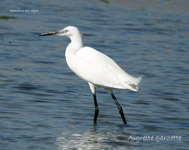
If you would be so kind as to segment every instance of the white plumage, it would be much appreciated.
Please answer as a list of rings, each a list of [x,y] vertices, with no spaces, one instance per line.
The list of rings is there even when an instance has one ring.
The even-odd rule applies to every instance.
[[[41,34],[41,36],[51,35],[55,34],[56,35],[69,37],[71,39],[71,43],[67,46],[65,54],[66,58],[66,61],[70,69],[81,78],[89,83],[90,88],[93,94],[95,103],[95,116],[94,121],[95,123],[98,115],[98,107],[96,99],[96,87],[103,87],[108,91],[109,91],[117,106],[119,110],[122,117],[124,123],[126,123],[123,112],[121,107],[117,101],[113,93],[112,89],[128,89],[134,91],[138,91],[138,85],[141,81],[142,77],[135,78],[127,73],[114,61],[109,57],[102,53],[90,47],[83,47],[82,37],[80,32],[79,32],[78,28],[71,26],[69,26],[65,28],[56,32],[52,32]]]
[[[137,92],[138,88],[138,83],[140,82],[140,78],[135,78],[128,74],[122,69],[110,58],[102,53],[99,52],[92,48],[88,47],[83,47],[77,52],[75,56],[73,56],[75,60],[76,70],[72,70],[80,77],[86,81],[91,83],[95,85],[107,88],[125,89],[129,89]],[[69,52],[69,49],[65,50]],[[72,68],[72,66],[69,67]],[[68,59],[70,58],[65,58]]]

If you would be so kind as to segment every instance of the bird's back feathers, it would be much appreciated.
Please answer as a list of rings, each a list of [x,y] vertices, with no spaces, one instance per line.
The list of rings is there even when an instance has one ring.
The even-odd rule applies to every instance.
[[[83,47],[77,52],[76,57],[77,70],[75,73],[81,77],[81,78],[98,86],[108,88],[125,89],[129,89],[133,91],[137,91],[138,89],[138,85],[141,81],[142,77],[135,78],[127,73],[117,65],[117,63],[110,58],[104,54],[92,48],[88,47]]]

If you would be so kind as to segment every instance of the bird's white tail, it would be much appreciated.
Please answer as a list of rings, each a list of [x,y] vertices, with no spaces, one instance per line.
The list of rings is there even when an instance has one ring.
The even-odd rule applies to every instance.
[[[135,83],[129,83],[130,89],[130,90],[134,91],[138,91],[138,88],[139,84],[141,81],[143,77],[144,76],[140,76],[136,78],[133,79],[135,79]]]

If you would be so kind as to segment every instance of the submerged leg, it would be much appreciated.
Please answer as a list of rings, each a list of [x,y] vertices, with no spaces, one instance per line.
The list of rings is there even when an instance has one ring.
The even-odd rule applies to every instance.
[[[98,104],[97,103],[96,94],[93,94],[94,102],[95,106],[95,110],[94,121],[95,125],[97,123],[97,119],[99,111]]]
[[[117,106],[118,110],[120,114],[124,124],[127,124],[127,122],[125,118],[124,113],[121,106],[120,105],[117,100],[112,91],[111,95],[114,100],[114,101]]]
[[[96,125],[97,122],[97,118],[99,113],[98,102],[97,104],[96,93],[96,89],[94,84],[90,83],[88,83],[90,88],[93,95],[95,108],[94,122]]]

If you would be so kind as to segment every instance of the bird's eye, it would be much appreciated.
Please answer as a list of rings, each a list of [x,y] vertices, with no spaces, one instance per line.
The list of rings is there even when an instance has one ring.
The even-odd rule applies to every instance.
[[[69,30],[64,30],[64,33],[67,33],[68,31]]]

